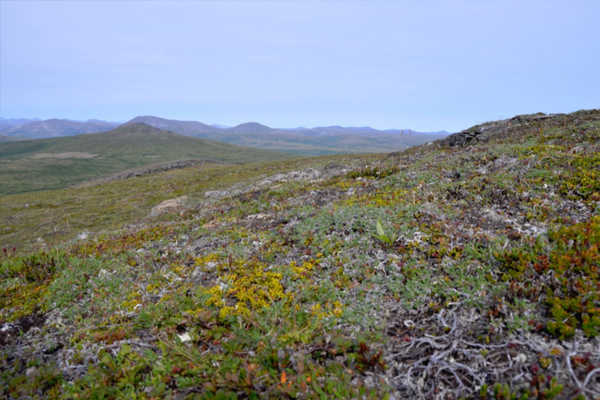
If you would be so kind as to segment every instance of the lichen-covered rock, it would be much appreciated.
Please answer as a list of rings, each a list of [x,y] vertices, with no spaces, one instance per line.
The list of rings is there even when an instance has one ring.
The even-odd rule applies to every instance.
[[[255,183],[239,188],[233,187],[228,190],[218,190],[205,192],[206,198],[216,199],[229,196],[234,197],[258,190],[261,190],[279,184],[295,181],[307,181],[312,182],[318,179],[324,179],[343,174],[349,171],[349,167],[334,163],[330,163],[321,171],[314,168],[310,168],[302,170],[294,171],[284,174],[277,174],[263,179]]]
[[[156,216],[164,212],[172,211],[176,209],[181,208],[184,204],[188,197],[186,196],[182,196],[177,198],[167,200],[154,207],[151,211],[150,215],[151,217]]]

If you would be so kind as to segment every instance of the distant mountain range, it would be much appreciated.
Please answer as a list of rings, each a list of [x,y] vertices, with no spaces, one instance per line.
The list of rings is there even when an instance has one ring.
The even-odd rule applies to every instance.
[[[333,126],[325,127],[284,129],[280,128],[272,128],[257,122],[250,122],[227,128],[218,128],[215,124],[209,125],[193,121],[185,121],[171,120],[150,116],[135,117],[131,122],[142,122],[148,125],[189,136],[215,140],[251,147],[288,152],[305,155],[319,155],[345,153],[358,153],[387,152],[399,150],[418,145],[447,136],[448,132],[444,131],[428,133],[397,129],[381,131],[368,127],[349,127]]]
[[[40,121],[42,119],[36,118],[29,119],[23,118],[15,118],[5,119],[1,117],[0,118],[0,124],[4,124],[12,127],[15,126],[22,125],[27,123],[36,121]]]
[[[14,126],[3,132],[4,135],[9,136],[26,138],[31,139],[35,139],[70,136],[84,134],[104,132],[115,128],[120,124],[94,120],[89,120],[85,122],[79,122],[63,119],[48,119],[50,120],[28,122],[22,125]]]
[[[289,129],[285,129],[309,135],[346,135],[350,134],[373,137],[389,135],[403,135],[405,134],[411,136],[412,134],[419,135],[439,135],[446,136],[450,134],[448,131],[424,132],[413,131],[409,129],[400,129],[378,130],[367,126],[365,127],[353,127],[331,126],[324,127],[304,128],[304,127]]]
[[[334,126],[307,128],[272,128],[257,122],[248,122],[232,127],[216,124],[211,125],[196,121],[185,121],[173,120],[152,116],[138,116],[127,123],[142,123],[159,129],[166,130],[192,137],[208,139],[245,146],[271,150],[282,151],[305,155],[320,155],[341,153],[386,152],[400,150],[447,136],[449,133],[445,131],[433,132],[420,132],[403,129],[377,130],[370,127],[350,127]],[[69,136],[109,131],[122,124],[119,122],[113,122],[90,119],[84,122],[61,119],[40,120],[36,119],[0,119],[0,142],[28,139],[36,139]]]

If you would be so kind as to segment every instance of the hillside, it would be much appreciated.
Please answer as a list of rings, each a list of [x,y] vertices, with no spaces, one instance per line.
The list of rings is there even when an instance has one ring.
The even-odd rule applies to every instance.
[[[27,140],[28,139],[18,137],[8,136],[1,134],[0,135],[0,143],[12,142],[19,141]]]
[[[525,115],[475,126],[427,145],[385,155],[348,155],[284,161],[248,166],[204,165],[67,190],[9,196],[0,199],[1,243],[6,247],[0,263],[0,395],[9,398],[235,398],[498,399],[563,399],[600,397],[600,123],[600,109],[567,114]],[[114,212],[120,223],[102,221]]]
[[[0,196],[39,190],[46,190],[62,188],[92,178],[150,164],[192,158],[210,158],[225,162],[240,163],[249,163],[293,158],[290,154],[278,153],[242,147],[214,141],[187,137],[141,124],[126,124],[108,132],[68,137],[0,144]]]
[[[12,126],[8,124],[1,122],[0,123],[0,133],[3,132],[4,132],[12,128]]]

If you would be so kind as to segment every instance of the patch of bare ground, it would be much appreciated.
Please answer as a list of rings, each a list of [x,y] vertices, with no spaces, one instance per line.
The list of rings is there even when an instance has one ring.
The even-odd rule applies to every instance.
[[[79,159],[90,159],[98,156],[98,155],[85,152],[62,152],[60,153],[37,153],[31,156],[32,159],[55,158],[62,159],[74,158]]]

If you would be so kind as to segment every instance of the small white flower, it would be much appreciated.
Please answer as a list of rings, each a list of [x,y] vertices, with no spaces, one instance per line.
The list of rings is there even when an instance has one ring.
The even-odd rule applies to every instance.
[[[521,353],[515,357],[515,361],[517,362],[524,363],[527,361],[527,356],[525,354]]]
[[[178,333],[178,337],[181,341],[182,342],[187,342],[191,340],[191,335],[190,337],[189,333],[186,332],[180,335]]]

